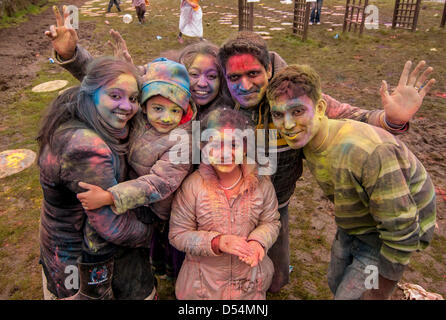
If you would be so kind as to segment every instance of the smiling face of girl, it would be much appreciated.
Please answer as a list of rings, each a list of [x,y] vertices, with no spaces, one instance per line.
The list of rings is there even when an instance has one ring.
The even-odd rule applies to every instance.
[[[162,96],[158,95],[153,97],[152,97],[147,101],[145,109],[146,110],[147,118],[151,126],[155,128],[158,132],[163,133],[168,133],[179,125],[183,115],[183,109],[179,106],[170,100]]]
[[[198,54],[189,68],[188,71],[190,79],[190,88],[192,99],[196,104],[201,106],[206,105],[213,101],[217,97],[220,87],[220,79],[216,62],[216,58],[210,55]]]
[[[210,128],[216,131],[204,148],[204,153],[210,164],[217,173],[230,173],[239,166],[244,156],[244,140],[237,137],[236,130],[229,125],[221,127]]]
[[[123,129],[127,123],[136,113],[139,107],[138,100],[138,95],[139,95],[137,82],[133,75],[127,74],[123,74],[113,81],[96,91],[93,97],[94,102],[97,109],[102,118],[112,127],[116,129]]]

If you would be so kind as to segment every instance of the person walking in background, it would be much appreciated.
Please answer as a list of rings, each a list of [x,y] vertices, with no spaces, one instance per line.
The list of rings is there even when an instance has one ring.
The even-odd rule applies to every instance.
[[[198,37],[203,40],[202,12],[201,8],[198,4],[199,0],[182,0],[180,8],[180,18],[179,25],[180,33],[179,31],[178,41],[182,44],[184,41],[182,37],[183,34],[187,36],[194,37]]]
[[[141,92],[141,107],[145,116],[140,126],[131,133],[131,137],[127,159],[129,166],[129,180],[118,184],[113,188],[104,190],[97,186],[82,183],[81,187],[90,190],[78,195],[78,199],[82,202],[84,209],[93,210],[106,206],[112,206],[115,213],[122,214],[131,209],[138,208],[139,213],[144,217],[144,221],[152,222],[155,226],[151,244],[151,260],[156,274],[169,277],[173,280],[177,276],[184,258],[184,253],[177,250],[168,244],[168,222],[174,193],[192,168],[192,164],[180,164],[170,159],[171,151],[181,147],[178,142],[170,139],[170,133],[177,135],[183,130],[187,131],[182,141],[187,141],[192,129],[192,121],[196,115],[196,107],[190,100],[191,95],[189,89],[190,85],[189,78],[186,68],[182,64],[163,58],[158,58],[147,65],[147,71],[143,79],[144,83]],[[182,142],[183,146],[188,146],[190,142]],[[174,131],[177,127],[181,131]]]
[[[321,8],[322,8],[323,0],[317,0],[312,3],[312,9],[310,19],[310,25],[315,24],[320,24]]]
[[[132,0],[132,6],[135,7],[136,13],[140,24],[144,24],[145,22],[146,4],[148,5],[148,1],[144,0]]]
[[[107,12],[110,13],[111,9],[113,7],[113,3],[117,8],[120,13],[121,11],[119,4],[119,1],[117,0],[110,0],[109,3],[108,7]]]

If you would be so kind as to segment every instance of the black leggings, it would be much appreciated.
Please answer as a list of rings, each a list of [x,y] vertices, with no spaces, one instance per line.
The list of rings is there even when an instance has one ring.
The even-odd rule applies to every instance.
[[[137,16],[139,21],[139,22],[143,23],[145,20],[144,16],[146,11],[145,5],[140,6],[136,7],[135,6]]]

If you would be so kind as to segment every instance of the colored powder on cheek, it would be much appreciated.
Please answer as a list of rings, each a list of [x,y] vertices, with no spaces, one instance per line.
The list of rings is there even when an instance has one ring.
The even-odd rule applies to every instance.
[[[236,97],[238,97],[243,94],[249,91],[245,89],[242,84],[234,84],[231,89],[231,94],[232,94]]]
[[[236,84],[232,85],[232,90],[233,92],[237,92],[239,90],[240,86],[239,84]]]
[[[96,106],[98,106],[100,103],[101,98],[102,94],[102,88],[100,88],[96,90],[93,95],[93,101]]]
[[[150,109],[150,111],[149,109],[147,113],[146,115],[148,120],[151,125],[160,119],[160,116],[158,115]],[[146,108],[148,109],[150,108]]]

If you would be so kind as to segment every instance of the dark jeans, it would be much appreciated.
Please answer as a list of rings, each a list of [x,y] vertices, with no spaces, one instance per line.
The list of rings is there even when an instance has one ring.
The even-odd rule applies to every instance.
[[[119,4],[117,0],[110,0],[109,3],[107,11],[110,12],[110,11],[113,6],[113,4],[116,6],[119,12],[121,11]]]
[[[323,0],[317,0],[317,2],[313,2],[312,5],[312,9],[311,14],[310,21],[314,23],[320,22],[321,10],[323,2]]]
[[[274,293],[279,292],[282,287],[289,283],[289,267],[290,263],[289,244],[289,225],[288,204],[284,207],[279,209],[281,226],[278,237],[276,241],[273,246],[269,249],[268,254],[273,263],[274,267],[274,273],[271,285],[268,291]]]

